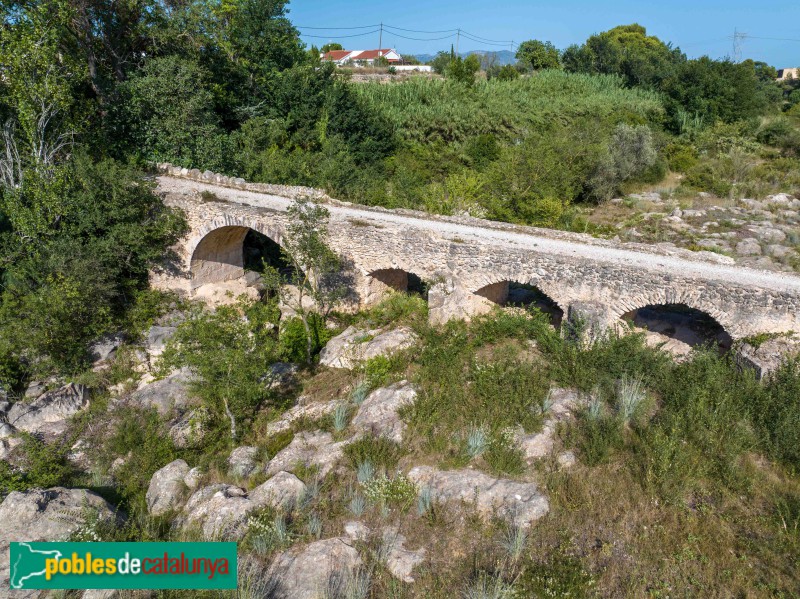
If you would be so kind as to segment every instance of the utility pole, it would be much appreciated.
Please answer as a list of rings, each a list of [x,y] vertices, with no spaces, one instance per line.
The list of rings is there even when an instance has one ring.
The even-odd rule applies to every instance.
[[[460,33],[460,27],[457,31],[456,51],[456,56],[458,56],[459,49]]]
[[[383,25],[381,21],[380,26],[379,42],[378,49],[380,50],[382,47],[382,41]]]
[[[737,28],[735,28],[733,38],[733,60],[737,63],[741,61],[741,50],[742,42],[747,38],[747,34],[743,32],[739,32]]]

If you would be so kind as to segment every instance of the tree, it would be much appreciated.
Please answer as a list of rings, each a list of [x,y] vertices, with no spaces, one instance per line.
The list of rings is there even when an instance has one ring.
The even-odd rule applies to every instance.
[[[214,99],[209,82],[210,74],[194,61],[173,55],[151,59],[132,77],[120,86],[120,100],[116,107],[120,124],[126,129],[130,138],[148,160],[171,162],[189,167],[196,166],[219,170],[225,167],[224,154],[215,142],[219,141],[222,133],[219,118],[214,109]]]
[[[320,52],[324,54],[331,51],[339,51],[343,50],[343,46],[338,43],[326,43],[320,48]]]
[[[708,124],[720,119],[728,123],[757,116],[765,111],[770,103],[770,97],[766,94],[764,85],[759,81],[754,64],[750,60],[738,64],[728,60],[719,61],[704,57],[682,63],[673,76],[664,81],[661,87],[667,97],[667,109],[673,119],[673,126],[678,129],[681,114],[698,115]]]
[[[299,198],[288,209],[289,222],[283,239],[282,252],[293,273],[290,286],[285,284],[285,279],[272,267],[265,264],[265,280],[268,288],[280,293],[283,301],[295,311],[302,321],[306,336],[306,356],[308,364],[312,364],[315,341],[318,331],[313,314],[318,314],[324,320],[329,314],[349,293],[349,283],[340,258],[328,245],[328,226],[329,212],[325,207],[306,198]]]
[[[429,63],[432,67],[435,73],[443,76],[454,57],[454,53],[452,49],[450,52],[442,51],[438,52],[434,58]]]
[[[517,79],[520,75],[519,71],[512,65],[503,65],[497,74],[497,79],[501,81],[508,81]]]
[[[521,43],[518,48],[516,55],[517,60],[526,68],[536,71],[544,69],[555,69],[560,68],[559,52],[552,43],[548,41],[544,42],[537,40],[529,40]]]
[[[446,70],[446,77],[451,79],[459,83],[470,86],[474,84],[476,75],[480,69],[480,60],[477,55],[471,54],[465,60],[460,57],[455,57],[450,63]]]
[[[577,72],[611,74],[618,74],[625,78],[627,84],[631,86],[641,85],[657,87],[662,81],[675,74],[676,68],[687,59],[678,49],[674,49],[654,36],[648,36],[645,28],[637,24],[616,27],[610,30],[590,37],[583,46],[572,46],[566,49],[562,58],[566,70]]]
[[[278,358],[275,337],[265,325],[268,320],[267,306],[258,303],[251,305],[242,303],[232,306],[221,306],[213,312],[196,308],[179,328],[168,344],[159,364],[161,371],[168,372],[174,367],[188,366],[200,377],[193,387],[215,419],[228,419],[231,444],[236,443],[242,423],[252,417],[260,405],[271,398],[271,391],[265,382],[268,366]]]

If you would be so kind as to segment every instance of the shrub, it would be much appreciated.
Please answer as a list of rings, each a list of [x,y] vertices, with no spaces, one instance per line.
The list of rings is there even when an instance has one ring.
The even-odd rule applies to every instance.
[[[396,467],[401,455],[400,446],[385,437],[364,436],[345,446],[344,451],[345,455],[352,469],[358,469],[363,463],[368,462],[377,469],[387,472],[393,471]]]
[[[146,509],[144,497],[154,472],[177,458],[174,445],[155,409],[142,410],[126,407],[117,411],[116,420],[102,450],[106,457],[104,462],[108,464],[118,457],[123,458],[124,463],[112,472],[121,494],[128,503],[138,508]]]
[[[395,506],[405,510],[417,497],[417,489],[413,482],[403,475],[397,474],[394,478],[390,478],[384,474],[373,478],[362,484],[363,491],[366,498],[373,503],[382,506]]]

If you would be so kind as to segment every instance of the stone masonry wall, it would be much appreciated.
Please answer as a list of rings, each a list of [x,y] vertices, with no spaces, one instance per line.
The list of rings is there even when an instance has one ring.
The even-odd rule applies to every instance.
[[[625,313],[647,305],[683,304],[710,314],[736,339],[760,332],[800,331],[800,295],[721,281],[661,273],[654,269],[633,268],[621,264],[548,254],[506,243],[470,239],[468,243],[454,237],[411,226],[356,221],[332,214],[330,230],[332,247],[352,262],[357,290],[363,303],[370,303],[379,297],[381,288],[395,287],[405,275],[391,270],[413,273],[436,286],[446,296],[453,294],[453,302],[464,304],[464,317],[470,314],[469,303],[456,290],[472,295],[483,288],[483,296],[475,305],[483,307],[488,298],[501,302],[505,281],[513,281],[536,286],[558,304],[565,313],[575,302],[596,302],[603,306],[610,324]],[[153,284],[190,293],[199,286],[241,276],[241,242],[248,227],[257,230],[280,243],[287,218],[283,212],[223,201],[210,201],[184,194],[168,194],[164,201],[185,211],[191,228],[190,236],[176,248],[180,258],[176,271],[153,273]],[[308,189],[277,186],[256,186],[231,180],[231,184],[251,190],[296,197],[307,194]],[[204,181],[222,176],[199,174]],[[370,275],[380,270],[378,285]],[[175,167],[166,167],[171,174]],[[317,198],[324,199],[316,189]]]

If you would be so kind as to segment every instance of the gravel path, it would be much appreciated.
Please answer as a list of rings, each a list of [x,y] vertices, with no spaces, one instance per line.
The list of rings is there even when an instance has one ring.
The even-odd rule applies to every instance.
[[[692,277],[704,280],[715,280],[800,294],[800,277],[789,273],[764,271],[741,267],[629,249],[607,242],[589,239],[582,241],[559,238],[576,236],[557,232],[537,234],[530,228],[511,230],[504,224],[497,223],[497,228],[491,223],[486,227],[453,222],[435,218],[426,218],[387,211],[333,203],[328,205],[332,223],[354,219],[363,221],[408,226],[443,236],[457,238],[466,241],[472,238],[496,242],[498,246],[509,245],[531,249],[536,252],[629,266],[673,274],[681,278]],[[158,180],[160,192],[186,193],[208,191],[225,201],[284,212],[293,201],[283,197],[231,188],[168,176],[159,176]]]

